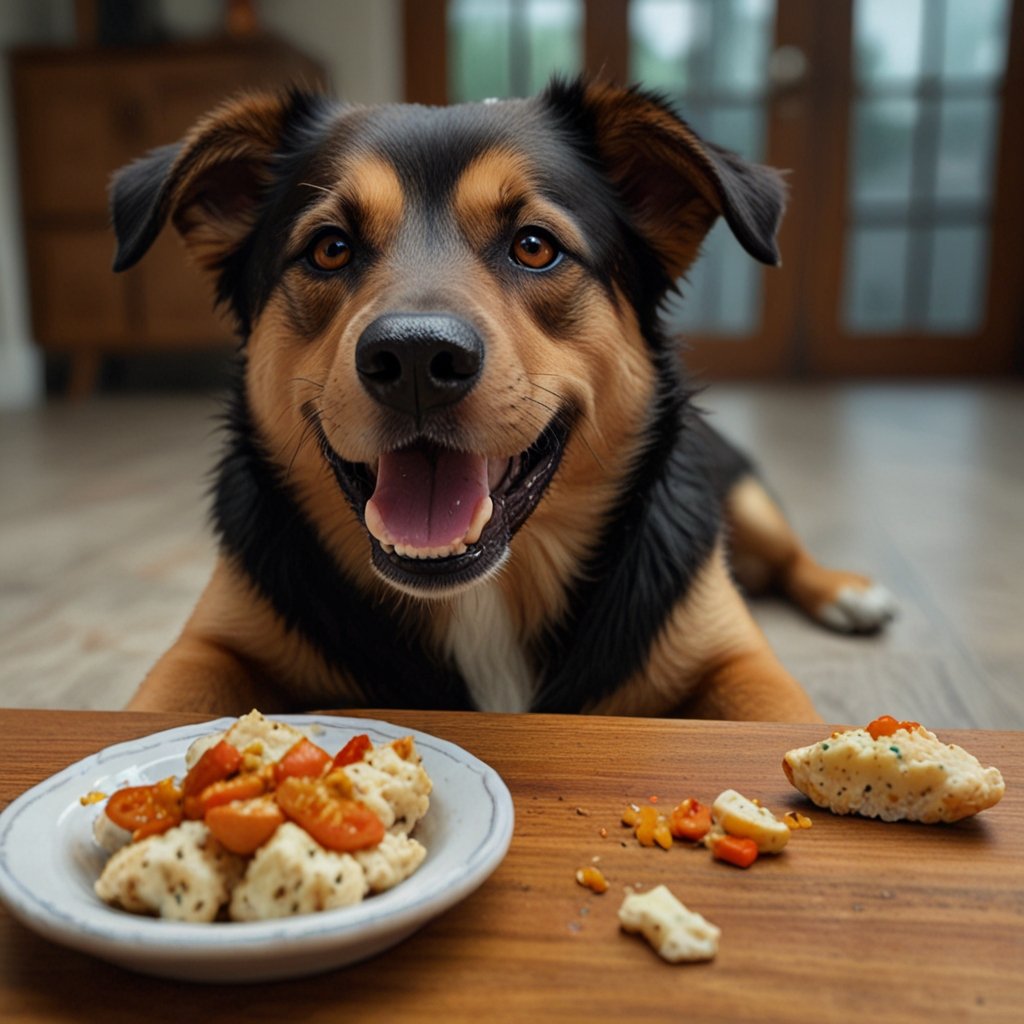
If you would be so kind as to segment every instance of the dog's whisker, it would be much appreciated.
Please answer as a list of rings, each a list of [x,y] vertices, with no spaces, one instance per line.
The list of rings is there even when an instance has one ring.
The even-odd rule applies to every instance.
[[[604,472],[607,468],[604,464],[587,435],[586,427],[590,425],[585,413],[582,413],[578,428],[578,433],[583,443],[597,464]],[[539,399],[527,395],[523,398],[551,412],[554,419],[568,426],[568,414],[563,406],[553,407]],[[561,398],[558,393],[534,384],[533,386],[556,397]]]
[[[338,193],[332,189],[321,185],[310,182],[298,182],[299,187],[307,187],[324,193],[332,197],[337,197]]]
[[[297,376],[295,377],[289,378],[288,384],[305,384],[315,388],[322,392],[326,387],[325,383],[318,382],[306,377]]]

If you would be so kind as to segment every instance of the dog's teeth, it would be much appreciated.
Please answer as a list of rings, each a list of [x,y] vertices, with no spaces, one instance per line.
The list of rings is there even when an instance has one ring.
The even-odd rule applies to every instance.
[[[367,503],[364,509],[364,521],[367,531],[383,545],[393,549],[394,543],[383,519],[372,498]]]
[[[469,526],[462,542],[467,545],[476,543],[479,539],[485,526],[490,520],[493,513],[493,502],[490,495],[486,495],[479,501]]]

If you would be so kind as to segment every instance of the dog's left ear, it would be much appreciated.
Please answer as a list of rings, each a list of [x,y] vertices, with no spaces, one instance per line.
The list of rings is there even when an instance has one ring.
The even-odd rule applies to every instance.
[[[180,143],[159,148],[116,173],[110,189],[110,209],[117,242],[114,271],[126,270],[139,261],[153,243],[166,222],[170,220],[182,236],[191,255],[203,269],[216,270],[240,246],[253,227],[264,188],[271,178],[271,167],[292,109],[302,97],[255,94],[229,101],[199,121]]]
[[[609,84],[580,82],[562,85],[556,82],[547,91],[548,102],[590,133],[599,158],[626,205],[636,228],[654,248],[671,280],[681,276],[697,257],[701,242],[718,216],[722,215],[745,250],[764,264],[778,265],[780,261],[775,237],[785,204],[785,190],[781,175],[776,170],[747,162],[736,155],[702,140],[661,98],[638,89],[627,89]]]

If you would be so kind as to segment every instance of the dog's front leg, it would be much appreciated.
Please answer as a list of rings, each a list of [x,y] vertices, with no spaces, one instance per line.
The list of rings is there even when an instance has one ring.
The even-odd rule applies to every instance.
[[[681,711],[688,717],[717,719],[798,722],[818,722],[823,721],[805,691],[784,667],[766,642],[763,647],[741,650],[709,668],[704,675],[693,697]]]
[[[256,672],[235,653],[212,640],[186,632],[157,662],[126,706],[127,711],[174,711],[239,715],[255,708],[265,711],[281,711],[280,696],[262,681]]]
[[[252,588],[226,558],[220,558],[210,580],[176,643],[157,661],[129,703],[127,710],[207,712],[225,715],[241,715],[256,707],[262,711],[291,711],[283,687],[272,687],[267,680],[276,676],[264,668],[273,662],[260,655],[281,648],[285,661],[291,653],[285,648],[282,627],[273,612],[259,601]]]

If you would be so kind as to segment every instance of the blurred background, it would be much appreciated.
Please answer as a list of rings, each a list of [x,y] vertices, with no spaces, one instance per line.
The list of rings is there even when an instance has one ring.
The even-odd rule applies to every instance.
[[[207,107],[239,87],[297,82],[324,87],[351,102],[411,101],[437,103],[531,94],[554,73],[596,72],[659,90],[672,99],[700,133],[749,157],[787,169],[793,196],[781,239],[785,273],[766,271],[750,261],[721,225],[668,318],[690,346],[690,365],[712,377],[1008,374],[1021,368],[1024,278],[1018,243],[1024,222],[1020,182],[1024,166],[1024,10],[1011,0],[441,0],[7,0],[0,8],[0,38],[10,70],[0,108],[0,256],[0,401],[34,400],[45,390],[78,394],[129,383],[145,364],[166,382],[182,386],[212,363],[196,356],[225,346],[227,330],[210,312],[206,286],[181,264],[174,239],[164,239],[143,266],[117,278],[107,272],[112,246],[106,223],[105,186],[111,172],[149,147],[172,141]]]
[[[298,82],[358,103],[409,101],[435,104],[533,93],[553,74],[590,72],[664,92],[699,132],[751,159],[787,169],[791,197],[781,236],[782,270],[762,268],[719,226],[667,314],[699,379],[717,383],[701,399],[719,425],[761,461],[810,547],[825,560],[879,575],[901,598],[905,614],[889,634],[854,642],[821,633],[777,603],[759,601],[756,613],[779,652],[833,721],[866,720],[882,711],[936,725],[1023,725],[1024,473],[1024,0],[4,0],[0,5],[0,501],[0,704],[118,707],[179,629],[208,575],[215,553],[205,518],[207,476],[220,446],[214,422],[235,342],[170,231],[136,268],[114,276],[105,195],[110,173],[151,147],[176,140],[201,113],[238,88]]]

